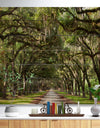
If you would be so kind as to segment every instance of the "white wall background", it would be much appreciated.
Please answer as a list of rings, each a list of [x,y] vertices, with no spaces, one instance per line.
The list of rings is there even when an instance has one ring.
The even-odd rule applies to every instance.
[[[38,108],[38,112],[40,113],[40,108],[42,107],[42,103],[41,105],[29,104],[31,105],[0,105],[0,117],[4,117],[5,115],[5,110],[6,106],[16,106],[18,110],[20,116],[21,115],[26,115],[31,114],[31,110],[34,108]],[[83,104],[85,105],[80,104],[81,114],[90,115],[92,115],[91,110],[91,108],[93,104],[88,105],[90,104]],[[70,104],[70,108],[71,106],[73,110],[73,113],[75,113],[77,108],[77,104]],[[98,105],[99,106],[100,108],[100,105]]]
[[[100,0],[0,0],[0,7],[96,7],[100,6]]]

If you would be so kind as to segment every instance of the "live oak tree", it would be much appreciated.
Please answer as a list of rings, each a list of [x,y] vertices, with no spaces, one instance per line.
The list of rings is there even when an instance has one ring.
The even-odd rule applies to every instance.
[[[88,89],[95,83],[100,83],[100,41],[99,43],[100,35],[100,8],[1,8],[0,11],[0,55],[1,53],[0,61],[1,65],[0,66],[1,73],[0,78],[2,78],[2,87],[1,89],[3,93],[3,98],[7,98],[7,87],[15,90],[15,95],[19,95],[33,93],[41,89],[46,90],[52,87],[57,89],[60,88],[65,91],[69,94],[82,96],[85,97],[89,94],[89,99],[92,99],[91,93]],[[12,74],[12,78],[13,82],[12,83],[9,73]],[[21,77],[18,80],[16,77],[17,75]]]
[[[100,19],[100,8],[67,8],[60,8],[59,11],[60,11],[60,15],[58,19],[57,20],[59,23],[68,34],[72,33],[78,39],[78,43],[81,42],[81,45],[80,43],[79,48],[80,46],[82,51],[78,52],[72,56],[83,55],[84,57],[84,63],[87,56],[89,60],[90,58],[90,63],[92,60],[92,66],[96,75],[97,75],[98,82],[100,83],[100,70],[99,51],[99,47],[98,47],[100,43],[99,41],[100,31],[99,27]],[[90,84],[89,78],[87,74],[86,66],[84,66],[84,70],[82,70],[84,77],[84,82],[83,80],[82,85],[85,81],[86,78],[89,88],[91,87],[91,82]],[[82,90],[84,91],[84,89],[85,85],[84,85]],[[74,42],[77,46],[75,39]],[[78,66],[82,69],[81,65]],[[91,92],[90,94],[90,100],[91,98]],[[83,92],[83,96],[84,94]]]

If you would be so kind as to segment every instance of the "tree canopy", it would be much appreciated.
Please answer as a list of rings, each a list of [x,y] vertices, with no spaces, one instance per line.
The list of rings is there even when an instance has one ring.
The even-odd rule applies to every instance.
[[[46,90],[52,88],[58,89],[59,87],[62,91],[66,91],[69,94],[73,95],[77,95],[85,97],[89,94],[89,99],[93,99],[89,88],[96,84],[100,84],[100,7],[92,8],[27,8],[23,7],[21,8],[1,8],[0,11],[0,55],[0,84],[1,96],[6,99],[8,90],[12,95],[19,95],[32,93],[36,91],[42,90]]]

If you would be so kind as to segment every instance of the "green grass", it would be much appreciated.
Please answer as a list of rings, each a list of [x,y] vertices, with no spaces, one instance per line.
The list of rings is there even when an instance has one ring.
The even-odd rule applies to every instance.
[[[1,98],[0,99],[0,104],[31,104],[31,103],[34,99],[35,97],[40,96],[46,93],[45,91],[43,92],[38,92],[33,94],[27,95],[18,96],[17,98],[9,97],[7,97],[7,100],[5,100]]]
[[[89,96],[87,95],[86,94],[86,98],[84,98],[81,96],[75,96],[66,94],[66,92],[55,91],[59,94],[62,94],[64,97],[72,100],[77,103],[79,100],[80,102],[80,104],[94,104],[94,100],[89,100]],[[100,104],[100,102],[97,103]]]

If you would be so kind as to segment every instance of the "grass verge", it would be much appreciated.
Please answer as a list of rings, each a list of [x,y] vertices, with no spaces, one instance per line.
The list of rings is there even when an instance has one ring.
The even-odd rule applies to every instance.
[[[34,98],[45,94],[47,92],[45,91],[41,92],[39,92],[32,94],[19,96],[14,98],[12,97],[7,97],[7,100],[5,100],[1,98],[0,99],[0,104],[30,104],[34,99]]]
[[[79,100],[80,102],[80,104],[94,104],[94,100],[89,100],[89,96],[88,95],[84,98],[81,96],[76,96],[70,95],[65,92],[56,91],[56,93],[61,94],[66,98],[67,98],[76,102],[76,104]],[[100,102],[97,103],[100,104]]]

